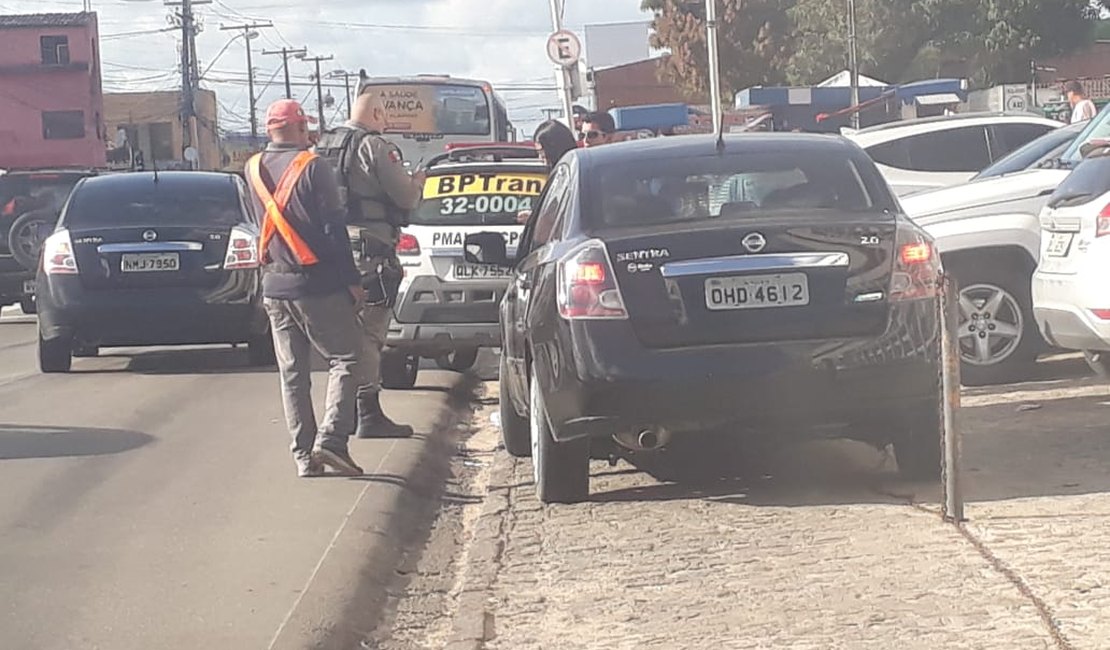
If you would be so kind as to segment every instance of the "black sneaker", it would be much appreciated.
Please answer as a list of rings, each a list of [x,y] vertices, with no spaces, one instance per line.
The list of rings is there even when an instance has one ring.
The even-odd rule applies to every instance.
[[[325,448],[318,448],[313,455],[313,459],[323,465],[331,468],[337,471],[340,475],[347,476],[362,476],[364,473],[363,469],[353,460],[347,450],[337,451]]]

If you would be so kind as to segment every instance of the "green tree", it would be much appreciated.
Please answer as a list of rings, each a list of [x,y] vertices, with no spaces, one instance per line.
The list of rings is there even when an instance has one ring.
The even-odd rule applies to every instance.
[[[719,37],[722,93],[728,104],[735,92],[755,85],[785,82],[785,65],[790,53],[791,26],[787,11],[793,0],[718,0]],[[663,78],[691,94],[708,93],[708,59],[706,39],[704,0],[643,0],[641,7],[654,13],[652,47],[671,51],[662,71]]]
[[[861,72],[892,82],[939,76],[963,76],[983,85],[1026,79],[1030,60],[1066,53],[1087,44],[1091,33],[1092,20],[1097,14],[1087,0],[856,0],[857,50]],[[847,62],[848,39],[846,0],[798,0],[790,12],[795,32],[795,52],[788,66],[788,78],[795,83],[812,83],[844,68]]]

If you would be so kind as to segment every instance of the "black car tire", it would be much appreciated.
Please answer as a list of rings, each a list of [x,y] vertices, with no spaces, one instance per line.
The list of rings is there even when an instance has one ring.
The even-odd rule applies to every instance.
[[[1006,301],[1015,303],[1022,320],[1018,342],[1001,361],[987,365],[974,364],[961,357],[961,380],[964,385],[971,386],[991,385],[1011,382],[1022,378],[1028,374],[1044,345],[1033,314],[1031,290],[1031,276],[1013,265],[1008,265],[990,268],[972,267],[957,262],[950,269],[957,279],[962,297],[975,290],[992,289],[1004,292],[1007,296]]]
[[[380,370],[382,386],[387,389],[396,390],[408,390],[415,386],[419,370],[419,357],[396,350],[385,350],[381,358]]]
[[[893,441],[894,451],[900,473],[905,477],[912,480],[936,480],[941,478],[943,446],[940,428],[941,408],[938,397],[937,403],[916,410],[916,416],[905,422],[902,434]]]
[[[477,360],[479,352],[479,348],[466,348],[457,350],[435,359],[439,368],[459,372],[464,372],[472,368],[475,364]]]
[[[537,496],[542,503],[549,504],[558,503],[571,504],[585,501],[589,495],[589,438],[584,438],[563,442],[556,442],[552,435],[548,416],[539,383],[533,371],[530,384],[530,427],[534,470]]]
[[[53,339],[44,339],[40,331],[38,338],[38,352],[39,364],[41,372],[50,374],[55,373],[68,373],[72,366],[72,339],[65,337],[60,337]]]
[[[1103,379],[1110,379],[1110,352],[1085,350],[1084,355],[1087,364],[1096,375]]]
[[[276,365],[276,353],[271,331],[268,328],[265,334],[256,335],[248,340],[247,345],[248,362],[251,367],[266,367]]]
[[[20,306],[23,313],[29,315],[37,314],[37,305],[34,296],[26,296],[20,299]]]
[[[37,269],[41,250],[42,240],[37,236],[41,231],[51,229],[58,219],[57,215],[49,210],[33,210],[20,216],[13,222],[9,230],[7,244],[12,257],[26,270],[33,271]]]
[[[528,418],[518,415],[511,399],[508,377],[508,361],[502,353],[499,374],[499,406],[500,424],[502,441],[506,450],[511,456],[521,458],[530,457],[532,453],[530,425]]]

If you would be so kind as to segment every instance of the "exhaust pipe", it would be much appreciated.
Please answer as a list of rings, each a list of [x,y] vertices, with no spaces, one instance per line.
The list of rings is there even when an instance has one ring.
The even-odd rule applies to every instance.
[[[614,435],[614,440],[623,447],[633,451],[641,451],[658,449],[666,445],[669,441],[671,436],[669,430],[646,428],[638,431],[634,431],[622,432]]]

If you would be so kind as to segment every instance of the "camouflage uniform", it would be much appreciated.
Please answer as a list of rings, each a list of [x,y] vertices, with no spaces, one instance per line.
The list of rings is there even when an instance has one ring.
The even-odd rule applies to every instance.
[[[408,213],[418,206],[424,187],[406,169],[399,149],[380,135],[351,122],[343,127],[325,135],[317,147],[318,152],[335,164],[341,178],[349,211],[348,228],[353,247],[356,252],[356,264],[372,297],[361,314],[369,366],[369,383],[359,389],[359,437],[394,437],[411,434],[411,428],[396,425],[381,412],[378,396],[381,389],[381,359],[393,311],[392,298],[384,304],[373,294],[382,292],[384,277],[401,277],[401,267],[395,252],[401,226],[407,223]]]

